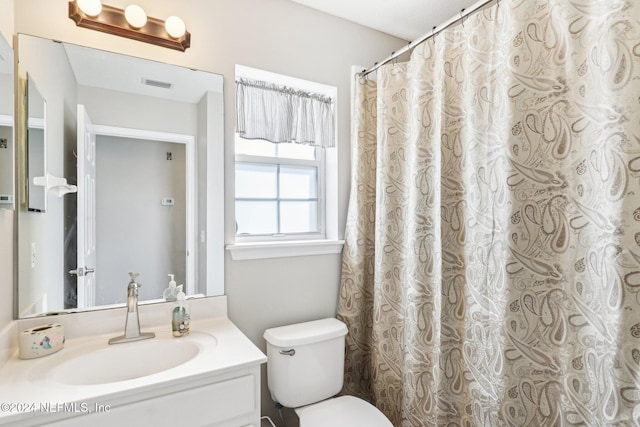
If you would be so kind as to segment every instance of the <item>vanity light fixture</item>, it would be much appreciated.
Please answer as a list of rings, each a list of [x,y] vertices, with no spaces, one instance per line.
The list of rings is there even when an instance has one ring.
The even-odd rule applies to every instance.
[[[125,18],[129,25],[135,29],[139,29],[145,26],[147,22],[147,17],[146,13],[143,8],[137,5],[133,4],[126,7],[124,12],[125,14]]]
[[[147,16],[145,12],[140,6],[130,5],[125,10],[102,4],[100,0],[71,0],[69,4],[69,16],[78,26],[108,33],[177,50],[184,51],[190,46],[190,34],[186,29],[185,23],[178,17],[171,16],[165,21]]]
[[[99,15],[102,10],[102,4],[100,0],[77,0],[77,4],[81,11],[85,13],[86,15],[94,18]]]
[[[185,34],[186,30],[185,24],[182,19],[176,16],[171,16],[166,19],[165,24],[165,28],[167,32],[172,38],[177,39],[181,37]]]

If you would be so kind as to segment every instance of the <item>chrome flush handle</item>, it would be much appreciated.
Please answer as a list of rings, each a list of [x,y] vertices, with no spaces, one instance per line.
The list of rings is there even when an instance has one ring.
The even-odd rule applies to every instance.
[[[294,356],[295,354],[295,349],[290,349],[288,350],[280,350],[279,354],[290,356]]]

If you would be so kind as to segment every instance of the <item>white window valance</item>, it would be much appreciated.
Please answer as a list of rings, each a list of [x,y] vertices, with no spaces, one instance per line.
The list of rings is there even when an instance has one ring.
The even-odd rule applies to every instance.
[[[236,83],[236,130],[243,139],[261,139],[276,143],[294,143],[325,147],[335,147],[335,141],[334,117],[331,97],[257,80],[239,79]]]

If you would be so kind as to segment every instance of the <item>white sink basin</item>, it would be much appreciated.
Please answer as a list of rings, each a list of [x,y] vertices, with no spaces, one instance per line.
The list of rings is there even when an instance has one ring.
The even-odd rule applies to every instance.
[[[135,379],[159,373],[178,367],[189,362],[204,352],[208,352],[218,344],[216,338],[206,333],[191,332],[188,336],[177,338],[167,335],[157,333],[155,338],[112,345],[108,345],[105,339],[97,339],[68,347],[55,354],[42,359],[31,372],[30,381],[35,383],[44,382],[71,385],[100,385]]]

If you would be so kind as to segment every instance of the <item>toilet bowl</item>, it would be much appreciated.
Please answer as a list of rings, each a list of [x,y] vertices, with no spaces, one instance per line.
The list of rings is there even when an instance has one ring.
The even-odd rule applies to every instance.
[[[347,332],[346,325],[337,319],[328,318],[314,321],[272,328],[265,331],[264,336],[267,342],[267,375],[268,387],[273,399],[284,407],[293,408],[298,416],[300,427],[393,427],[391,423],[376,407],[365,401],[353,396],[343,396],[335,397],[341,390],[343,385],[345,336]]]
[[[358,426],[367,427],[393,427],[390,422],[376,407],[361,399],[351,396],[346,395],[326,400],[318,403],[295,409],[300,421],[300,427],[354,427]]]

